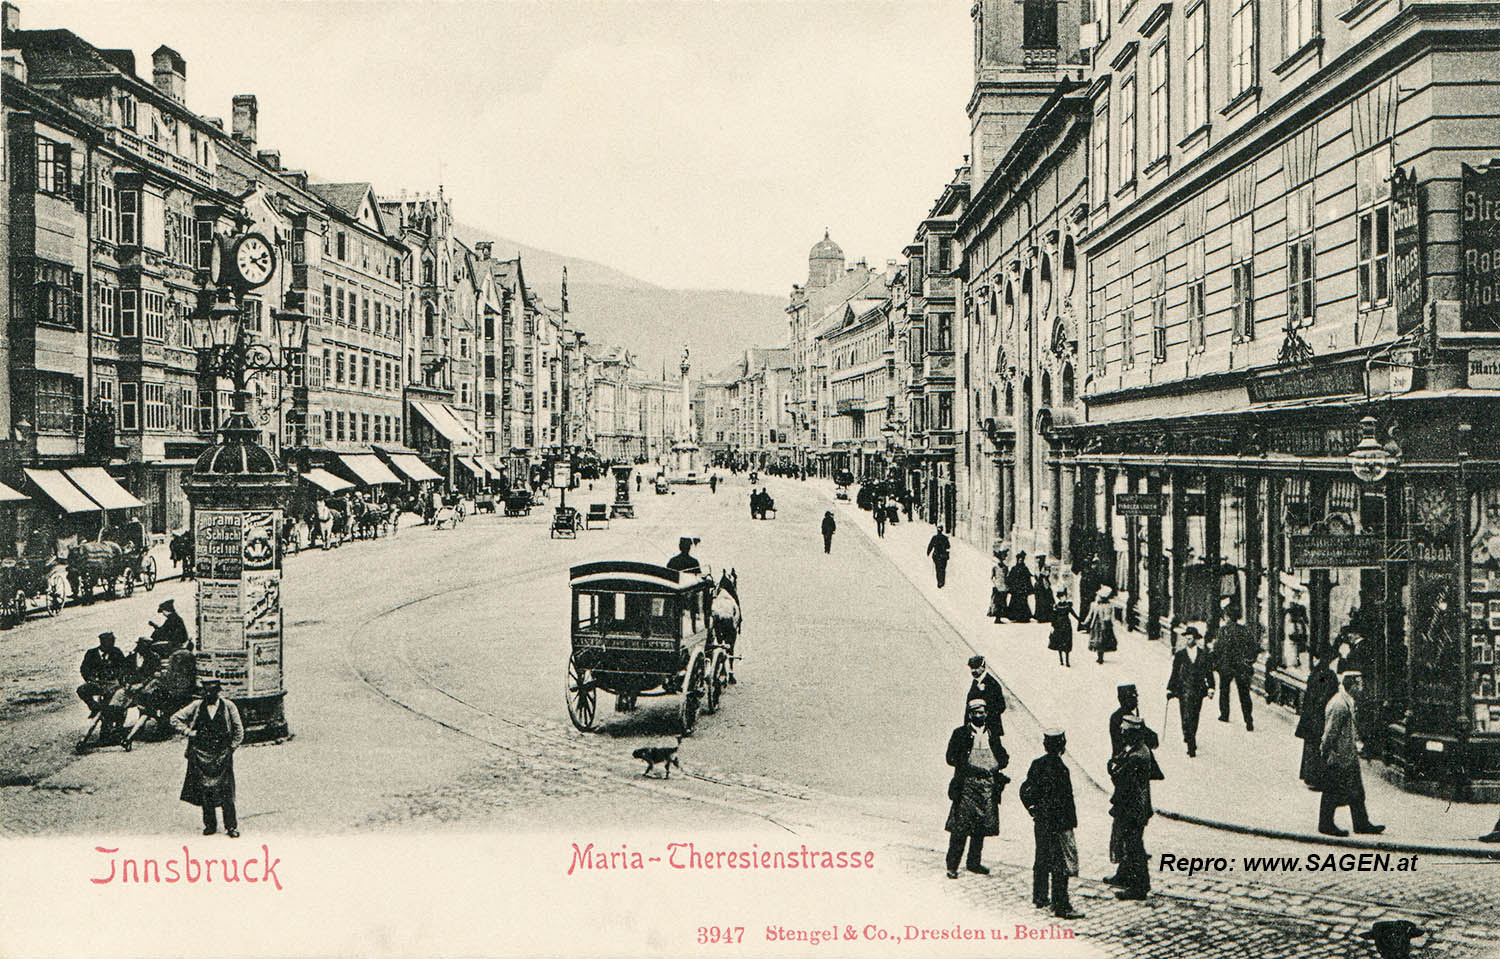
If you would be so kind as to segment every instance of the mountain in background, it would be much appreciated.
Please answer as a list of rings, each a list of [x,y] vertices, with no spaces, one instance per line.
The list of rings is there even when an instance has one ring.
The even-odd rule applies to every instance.
[[[495,236],[491,232],[459,224],[454,231],[471,248],[476,241],[491,241],[495,258],[510,259],[520,252],[525,281],[545,302],[554,307],[559,303],[562,265],[569,267],[569,322],[584,332],[591,346],[602,350],[619,344],[628,347],[646,373],[659,376],[665,362],[669,377],[676,377],[682,347],[691,350],[692,376],[696,379],[725,367],[748,348],[780,345],[788,338],[784,298],[741,291],[674,289],[657,286],[598,262],[567,256]]]

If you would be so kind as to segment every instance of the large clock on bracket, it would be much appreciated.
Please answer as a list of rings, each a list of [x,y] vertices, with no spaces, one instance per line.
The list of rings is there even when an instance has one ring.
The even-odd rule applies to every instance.
[[[275,250],[267,239],[260,233],[248,233],[234,241],[228,259],[228,268],[238,284],[247,289],[255,289],[267,283],[273,274],[276,264]]]

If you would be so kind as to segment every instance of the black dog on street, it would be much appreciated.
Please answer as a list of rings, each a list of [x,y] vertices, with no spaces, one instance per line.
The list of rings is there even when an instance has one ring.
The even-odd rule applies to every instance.
[[[681,769],[677,754],[683,737],[680,734],[677,738],[677,745],[640,747],[633,751],[632,756],[647,763],[643,776],[650,776],[657,764],[662,764],[664,768],[664,778],[670,778],[670,769],[674,765]]]

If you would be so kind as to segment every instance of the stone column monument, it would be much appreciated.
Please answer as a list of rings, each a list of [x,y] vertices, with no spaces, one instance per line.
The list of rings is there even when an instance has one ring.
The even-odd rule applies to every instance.
[[[701,449],[694,439],[694,428],[691,410],[691,396],[689,380],[689,350],[685,346],[680,365],[680,418],[676,434],[677,438],[672,447],[672,467],[670,481],[676,483],[691,483],[706,482],[706,475],[703,470]]]

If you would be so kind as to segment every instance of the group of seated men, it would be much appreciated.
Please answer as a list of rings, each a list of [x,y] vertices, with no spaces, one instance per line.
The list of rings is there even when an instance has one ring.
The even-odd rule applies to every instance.
[[[117,647],[115,633],[108,631],[98,634],[98,645],[85,653],[80,670],[84,682],[77,688],[77,694],[90,711],[90,717],[101,716],[100,742],[118,741],[128,750],[145,717],[165,715],[191,700],[197,681],[196,660],[191,650],[185,624],[175,610],[173,600],[166,600],[157,609],[165,614],[162,624],[154,625],[152,638],[138,637],[133,653],[126,655]]]
[[[750,511],[753,519],[768,519],[768,513],[775,511],[774,500],[764,487],[759,490],[752,489],[750,500]]]

